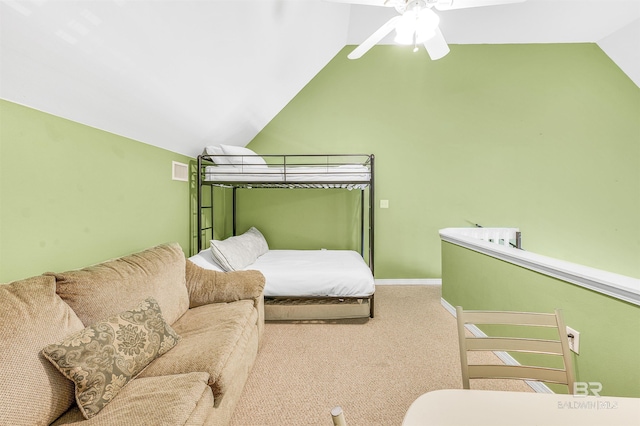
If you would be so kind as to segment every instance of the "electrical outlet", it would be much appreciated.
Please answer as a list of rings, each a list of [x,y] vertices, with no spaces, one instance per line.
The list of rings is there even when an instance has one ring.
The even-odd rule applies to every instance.
[[[571,350],[577,354],[579,354],[580,332],[577,331],[568,326],[567,325],[566,329],[569,345],[570,350]]]

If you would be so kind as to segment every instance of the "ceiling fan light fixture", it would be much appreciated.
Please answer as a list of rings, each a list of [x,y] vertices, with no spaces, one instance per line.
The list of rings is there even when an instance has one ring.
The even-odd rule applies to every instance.
[[[402,26],[401,23],[396,27],[396,35],[394,41],[399,44],[405,45],[409,45],[414,44],[415,28]]]
[[[405,11],[396,25],[396,34],[394,41],[399,44],[409,45],[413,44],[422,43],[434,36],[439,23],[439,17],[427,6],[422,8],[412,8]]]

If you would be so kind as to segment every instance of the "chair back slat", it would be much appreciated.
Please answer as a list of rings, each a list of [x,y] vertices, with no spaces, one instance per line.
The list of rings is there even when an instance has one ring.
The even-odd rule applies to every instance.
[[[467,338],[466,345],[468,351],[513,351],[557,355],[562,355],[563,353],[561,342],[554,340],[514,338],[494,337],[489,337],[485,338]]]
[[[498,365],[469,365],[469,378],[472,379],[488,378],[507,379],[534,380],[567,385],[567,375],[565,369],[555,369],[542,367],[526,366]]]
[[[498,324],[521,325],[548,327],[557,327],[557,320],[555,314],[523,312],[508,312],[486,311],[465,311],[464,319],[465,323],[480,324]]]

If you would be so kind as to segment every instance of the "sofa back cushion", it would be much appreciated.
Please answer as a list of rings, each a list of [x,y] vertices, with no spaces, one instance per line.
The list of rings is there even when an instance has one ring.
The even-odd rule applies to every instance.
[[[70,407],[74,401],[74,384],[59,373],[49,361],[42,356],[41,350],[46,346],[84,328],[83,324],[73,311],[56,293],[54,277],[39,276],[0,286],[0,302],[2,322],[0,329],[0,394],[2,398],[0,405],[0,425],[23,425],[50,424]]]
[[[167,323],[172,324],[188,310],[189,302],[185,278],[185,266],[186,260],[181,248],[176,242],[157,246],[141,252],[81,269],[62,273],[48,273],[56,278],[57,292],[64,301],[68,303],[85,325],[88,326],[134,307],[147,298],[152,297],[157,301]]]

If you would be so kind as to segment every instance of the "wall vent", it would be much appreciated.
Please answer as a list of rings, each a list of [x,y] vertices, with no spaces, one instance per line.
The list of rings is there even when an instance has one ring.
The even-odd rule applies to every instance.
[[[188,165],[180,162],[172,161],[172,180],[183,181],[188,182]]]

